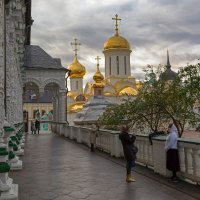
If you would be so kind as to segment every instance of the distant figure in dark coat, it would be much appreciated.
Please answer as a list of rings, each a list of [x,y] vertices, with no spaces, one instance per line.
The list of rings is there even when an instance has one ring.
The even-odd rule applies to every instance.
[[[119,139],[121,140],[123,148],[124,154],[124,156],[126,160],[126,170],[127,174],[126,179],[127,182],[135,182],[135,180],[131,175],[131,167],[132,169],[135,165],[136,154],[133,150],[133,146],[136,138],[135,135],[128,135],[129,129],[128,125],[123,125],[121,129],[121,134],[120,132]]]
[[[37,119],[36,118],[35,125],[35,129],[39,135],[40,127],[40,121]]]
[[[98,128],[99,130],[98,126],[97,126],[94,124],[91,125],[90,138],[90,148],[92,152],[94,152],[96,147],[96,137],[98,137]]]
[[[172,181],[177,182],[177,178],[176,174],[179,170],[180,172],[180,167],[178,151],[177,146],[178,139],[178,135],[176,126],[172,123],[170,125],[169,123],[168,131],[169,135],[167,136],[165,145],[166,155],[166,168],[171,171],[172,171],[172,178],[171,176]]]

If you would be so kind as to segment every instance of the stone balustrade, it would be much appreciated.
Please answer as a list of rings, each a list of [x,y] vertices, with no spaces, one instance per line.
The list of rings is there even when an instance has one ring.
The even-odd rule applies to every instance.
[[[200,141],[198,142],[191,141],[182,139],[180,139],[179,144],[179,151],[180,161],[181,173],[187,178],[191,179],[195,181],[200,182]]]
[[[155,173],[158,173],[162,175],[167,176],[172,175],[166,168],[166,153],[164,149],[165,142],[166,136],[160,136],[153,138],[153,144],[151,145],[147,136],[143,135],[137,135],[136,140],[136,144],[139,150],[137,154],[137,163],[147,166],[153,169]],[[178,148],[179,152],[180,160],[181,171],[179,175],[184,178],[200,183],[200,141],[196,142],[189,140],[183,139],[179,139]],[[97,145],[96,143],[97,148],[103,151],[108,153],[112,156],[117,157],[123,157],[123,151],[121,143],[118,137],[120,131],[103,130],[101,129],[98,134],[97,141]],[[90,147],[89,134],[90,136],[90,129],[85,127],[68,126],[68,125],[61,123],[52,123],[52,131],[64,136],[79,143],[82,143]]]

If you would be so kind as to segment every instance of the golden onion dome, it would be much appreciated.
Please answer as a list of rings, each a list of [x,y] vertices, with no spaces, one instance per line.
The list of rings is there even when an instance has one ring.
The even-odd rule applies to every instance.
[[[93,80],[97,83],[99,83],[103,81],[104,79],[104,77],[100,71],[98,67],[97,70],[93,77]]]
[[[93,79],[95,82],[93,85],[93,87],[104,87],[104,82],[103,84],[104,77],[100,71],[99,68],[99,64],[97,64],[97,70],[93,77]]]
[[[68,67],[68,70],[70,70],[70,77],[72,78],[76,77],[83,78],[83,75],[84,77],[86,70],[85,72],[85,67],[78,61],[77,57],[75,57],[72,63],[72,65],[71,63]]]
[[[115,34],[115,35],[109,38],[104,44],[104,50],[115,49],[126,49],[130,50],[130,45],[128,41],[123,37],[117,34]]]

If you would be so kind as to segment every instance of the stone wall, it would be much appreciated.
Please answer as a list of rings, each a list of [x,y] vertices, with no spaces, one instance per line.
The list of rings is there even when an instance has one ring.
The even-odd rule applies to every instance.
[[[0,82],[0,118],[0,133],[2,130],[3,124],[6,114],[7,121],[12,125],[15,123],[22,122],[23,120],[22,104],[23,82],[23,72],[25,45],[26,28],[25,19],[26,5],[25,7],[24,1],[16,0],[9,1],[5,6],[4,4],[5,0],[0,0]],[[4,100],[4,96],[6,96],[6,103]],[[6,87],[6,90],[3,88]]]
[[[4,0],[0,0],[0,133],[1,133],[3,128],[4,114],[4,70],[5,64],[4,60],[5,56],[4,47],[4,15]]]

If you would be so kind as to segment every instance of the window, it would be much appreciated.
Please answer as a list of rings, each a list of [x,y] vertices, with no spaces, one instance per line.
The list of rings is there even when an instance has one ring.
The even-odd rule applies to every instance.
[[[78,81],[76,81],[76,88],[78,91]]]
[[[85,101],[86,99],[84,95],[81,94],[76,97],[76,101]]]
[[[44,110],[42,110],[42,116],[46,114],[46,111]]]
[[[98,95],[101,95],[101,90],[98,90]]]
[[[33,117],[35,120],[38,110],[33,110]]]
[[[124,56],[124,65],[125,75],[127,74],[127,70],[126,67],[127,69],[126,64],[126,56]]]
[[[111,76],[111,57],[109,57],[109,73]]]
[[[116,57],[117,69],[117,73],[119,76],[119,56]]]

